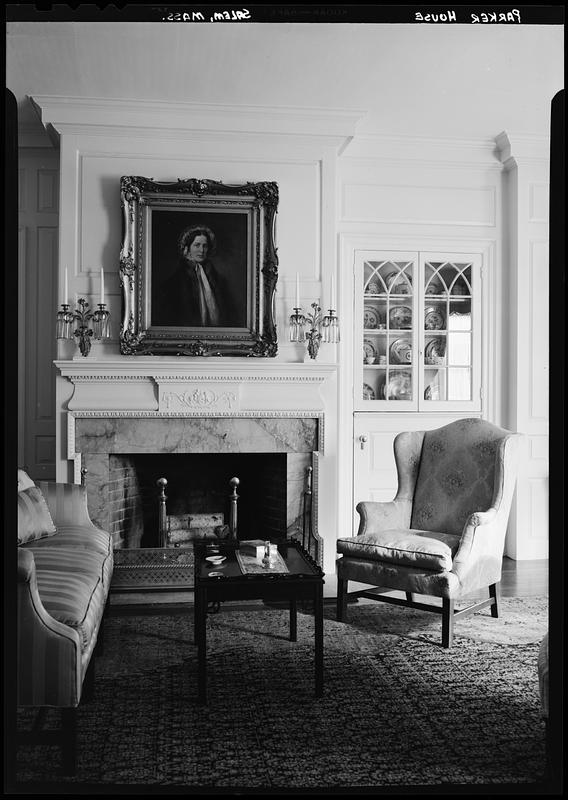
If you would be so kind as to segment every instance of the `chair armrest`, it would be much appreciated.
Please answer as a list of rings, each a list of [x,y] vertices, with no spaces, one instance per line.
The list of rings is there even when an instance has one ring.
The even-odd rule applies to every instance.
[[[87,502],[87,490],[85,486],[74,484],[60,483],[41,481],[37,484],[46,500],[49,510],[56,527],[71,526],[88,526],[96,528],[90,517]]]
[[[454,557],[452,570],[458,577],[462,586],[462,591],[483,587],[500,581],[506,529],[506,518],[499,514],[497,509],[492,508],[485,512],[477,512],[471,515],[465,525],[458,549]]]
[[[364,501],[357,504],[356,509],[360,516],[360,521],[357,535],[361,535],[368,532],[374,532],[386,530],[394,528],[408,528],[410,523],[411,507],[411,500],[407,499],[394,499],[396,500],[386,502],[372,501]]]
[[[45,609],[39,594],[34,556],[29,550],[18,548],[18,559],[17,660],[18,664],[17,701],[19,705],[42,706],[76,706],[80,700],[82,680],[81,649],[79,635],[76,630],[54,619]]]

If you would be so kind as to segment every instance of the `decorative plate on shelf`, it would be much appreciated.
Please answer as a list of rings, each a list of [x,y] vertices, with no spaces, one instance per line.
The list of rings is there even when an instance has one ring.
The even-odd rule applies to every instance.
[[[391,329],[408,329],[411,327],[412,317],[412,311],[410,307],[404,306],[396,306],[391,309],[389,315],[389,321]]]
[[[363,343],[363,350],[365,358],[376,358],[377,352],[373,344],[369,339],[365,339]]]
[[[380,321],[380,317],[378,311],[374,307],[368,306],[364,310],[364,327],[367,329],[373,329],[378,328]]]
[[[386,386],[385,393],[386,400],[412,400],[412,381],[411,374],[407,372],[394,373]]]
[[[445,338],[439,337],[430,341],[426,344],[424,353],[426,363],[433,364],[439,363],[445,357],[446,345]]]
[[[444,288],[442,282],[439,278],[434,276],[431,279],[425,289],[425,295],[440,295],[444,294]]]
[[[374,400],[376,399],[374,390],[368,384],[364,383],[363,386],[363,399],[366,400]]]
[[[432,306],[425,309],[424,326],[426,330],[439,330],[445,328],[445,315],[441,309]]]
[[[402,275],[398,272],[393,272],[385,277],[385,282],[390,293],[393,294],[406,295],[410,294],[411,289],[409,283],[411,278]]]
[[[396,339],[390,346],[389,351],[390,360],[391,364],[401,364],[410,363],[412,359],[412,351],[411,342],[407,339]]]
[[[439,384],[437,379],[430,384],[426,388],[424,394],[424,399],[433,401],[440,400],[440,395]]]
[[[368,284],[366,289],[366,293],[371,294],[379,294],[381,291],[380,285],[378,281],[376,280],[371,280]]]

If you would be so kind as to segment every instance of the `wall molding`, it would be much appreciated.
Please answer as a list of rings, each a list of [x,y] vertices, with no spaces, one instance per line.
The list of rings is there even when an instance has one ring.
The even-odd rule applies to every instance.
[[[131,136],[133,128],[142,135],[144,131],[159,137],[172,132],[214,131],[220,133],[288,134],[318,136],[324,139],[338,139],[337,145],[353,134],[357,123],[366,112],[356,109],[313,108],[192,103],[178,103],[131,99],[38,95],[30,99],[44,126],[58,134],[64,132],[109,136],[109,128],[126,129]]]

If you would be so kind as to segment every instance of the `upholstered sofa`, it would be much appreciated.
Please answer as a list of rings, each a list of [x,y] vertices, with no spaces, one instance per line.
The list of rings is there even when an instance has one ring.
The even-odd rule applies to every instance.
[[[64,772],[71,773],[75,767],[75,712],[83,696],[87,698],[92,691],[94,678],[94,654],[98,641],[102,639],[102,627],[113,570],[113,552],[111,535],[97,527],[90,519],[87,507],[86,486],[34,481],[22,470],[18,470],[18,581],[17,638],[17,705],[38,708],[40,718],[47,707],[61,708],[61,740]],[[23,744],[52,740],[38,731],[36,724],[32,733],[19,731],[19,741]]]

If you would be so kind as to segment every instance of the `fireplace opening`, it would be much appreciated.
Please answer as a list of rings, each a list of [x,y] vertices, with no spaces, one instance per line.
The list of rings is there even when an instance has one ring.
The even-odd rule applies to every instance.
[[[237,488],[238,500],[237,535],[239,539],[261,538],[268,539],[287,537],[287,453],[252,453],[196,454],[133,454],[109,456],[109,489],[110,513],[123,547],[154,547],[159,545],[159,530],[158,521],[160,489],[156,481],[166,477],[166,511],[173,517],[198,514],[223,514],[225,524],[229,523],[230,496],[232,492],[230,481],[234,476],[240,480]]]

